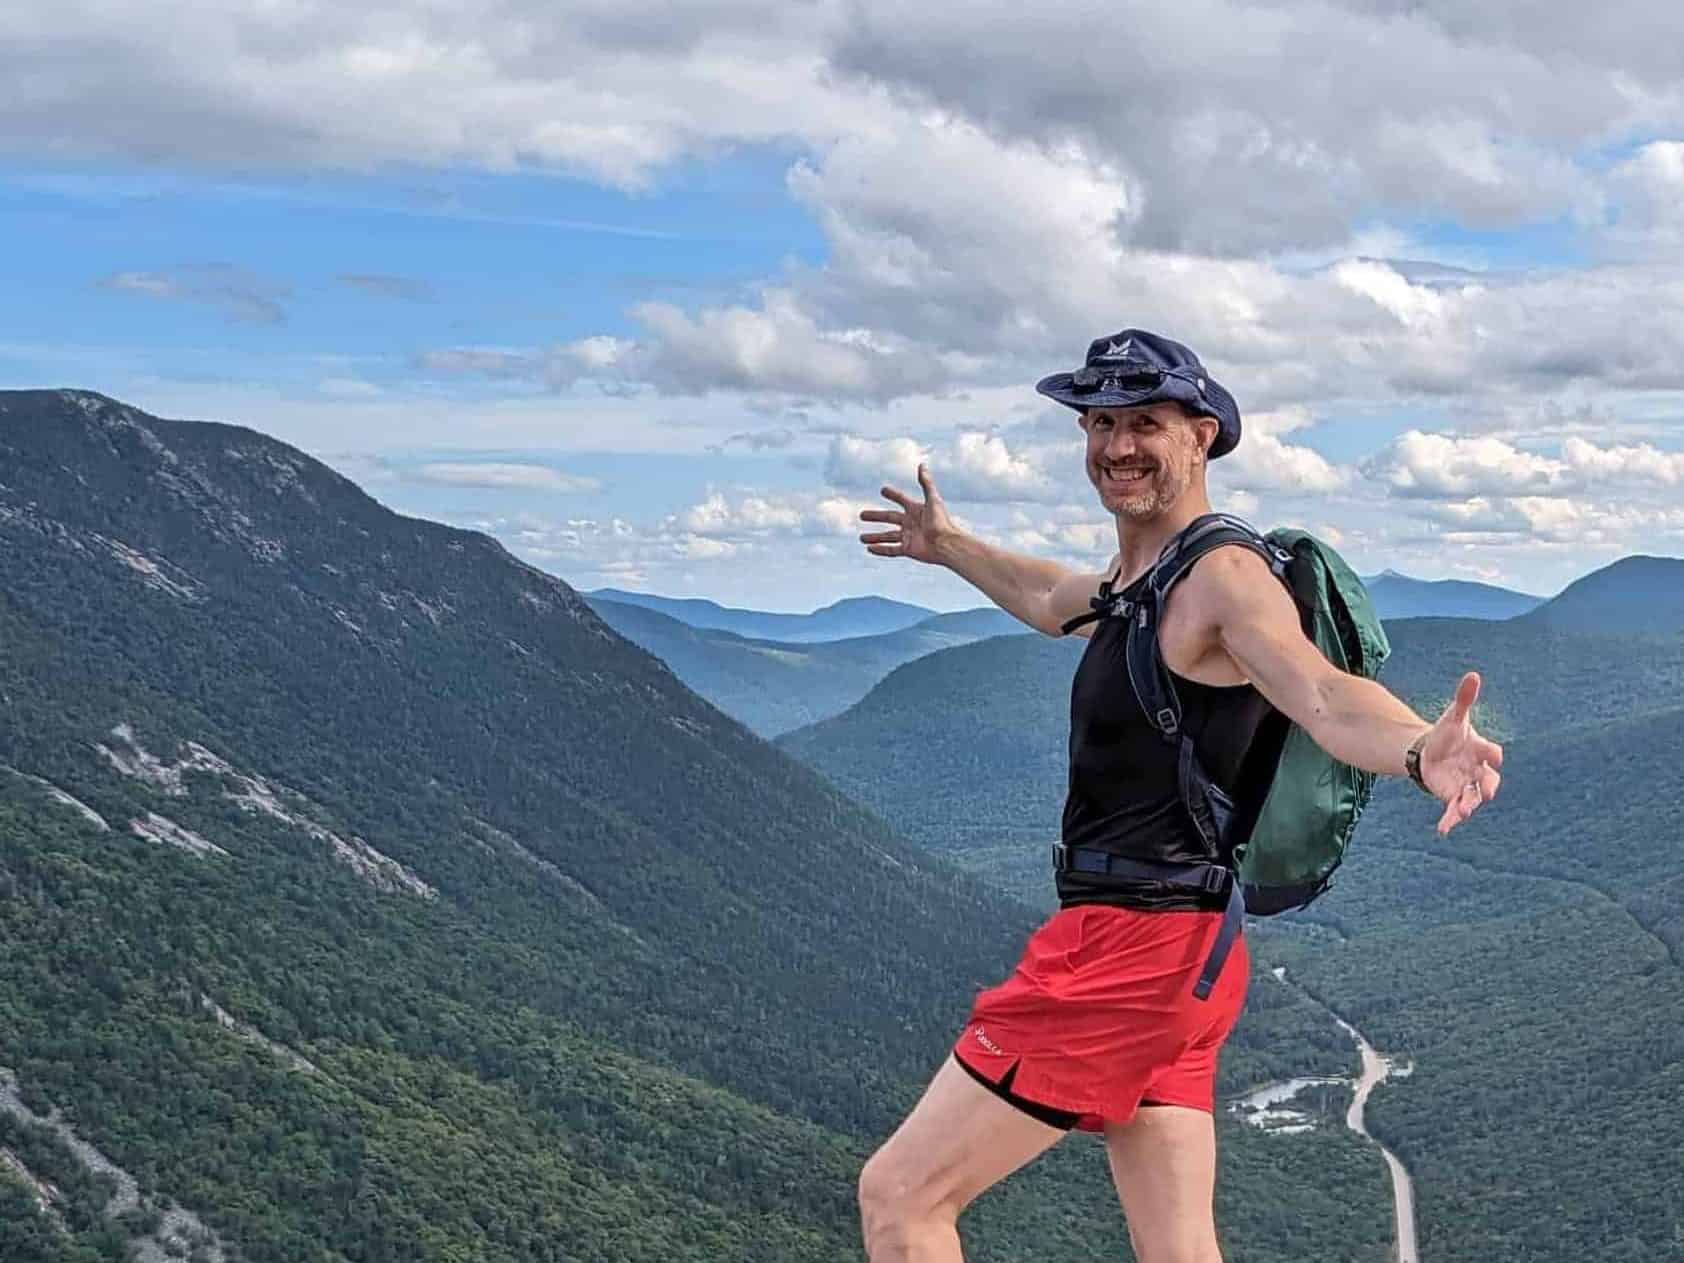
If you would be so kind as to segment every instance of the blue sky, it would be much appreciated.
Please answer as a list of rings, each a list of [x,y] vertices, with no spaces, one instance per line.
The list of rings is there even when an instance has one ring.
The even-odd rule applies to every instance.
[[[392,6],[379,23],[345,10],[211,4],[175,39],[137,6],[68,2],[12,21],[1,63],[0,224],[8,302],[0,315],[0,385],[93,387],[160,415],[249,423],[331,462],[397,509],[481,528],[583,589],[610,584],[792,611],[871,591],[947,609],[981,600],[951,573],[863,554],[856,513],[925,458],[965,526],[1005,546],[1097,570],[1116,541],[1082,474],[1079,432],[1030,388],[1039,374],[1072,366],[1089,338],[1132,324],[1186,340],[1242,402],[1248,438],[1211,476],[1225,507],[1325,532],[1363,569],[1491,580],[1545,593],[1628,551],[1684,553],[1684,100],[1666,56],[1676,17],[1645,7],[1618,41],[1574,9],[1523,32],[1489,14],[1456,19],[1202,0],[1198,16],[1128,4],[1127,40],[1081,2],[1041,16],[983,5],[962,38],[933,7],[709,0],[639,27],[608,4],[510,26],[510,8]],[[1046,45],[1084,47],[1097,71],[1082,79],[1034,52]],[[1206,69],[1193,90],[1179,68],[1195,50]]]

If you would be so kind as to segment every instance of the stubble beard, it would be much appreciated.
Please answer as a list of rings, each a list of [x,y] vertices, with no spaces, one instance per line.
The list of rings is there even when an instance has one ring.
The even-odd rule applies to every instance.
[[[1099,470],[1102,502],[1113,516],[1122,517],[1136,523],[1149,522],[1171,508],[1190,487],[1192,481],[1190,469],[1160,463],[1157,469],[1144,481],[1143,487],[1124,492],[1119,496],[1105,479],[1102,466]]]

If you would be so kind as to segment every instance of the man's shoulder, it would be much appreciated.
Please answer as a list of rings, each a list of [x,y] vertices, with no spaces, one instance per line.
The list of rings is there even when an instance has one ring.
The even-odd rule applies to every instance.
[[[1185,590],[1184,602],[1201,621],[1219,621],[1224,614],[1239,609],[1255,609],[1259,602],[1268,603],[1287,594],[1267,562],[1256,550],[1237,540],[1213,548],[1194,563],[1177,586]]]

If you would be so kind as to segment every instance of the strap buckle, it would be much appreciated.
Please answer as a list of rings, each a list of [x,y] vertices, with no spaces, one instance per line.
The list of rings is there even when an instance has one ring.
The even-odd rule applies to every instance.
[[[1052,843],[1053,869],[1055,873],[1062,873],[1068,871],[1069,863],[1068,846],[1062,841]]]
[[[1202,887],[1205,892],[1215,895],[1227,894],[1232,881],[1236,880],[1235,876],[1229,869],[1212,864],[1203,872]]]

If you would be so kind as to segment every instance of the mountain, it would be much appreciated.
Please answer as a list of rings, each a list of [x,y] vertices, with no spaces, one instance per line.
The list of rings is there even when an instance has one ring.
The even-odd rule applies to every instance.
[[[1385,620],[1419,617],[1448,617],[1482,619],[1506,619],[1523,614],[1537,607],[1545,599],[1491,585],[1459,580],[1419,580],[1389,570],[1363,580],[1377,612]]]
[[[721,606],[711,600],[669,597],[607,587],[582,593],[593,601],[604,600],[654,610],[695,628],[729,631],[739,636],[795,643],[809,643],[888,633],[909,627],[933,615],[933,610],[876,596],[845,598],[806,614],[768,612]]]
[[[167,1223],[177,1201],[242,1260],[385,1258],[835,1259],[858,1247],[851,1191],[860,1160],[912,1102],[978,986],[999,980],[1034,919],[1028,911],[904,842],[877,818],[698,698],[658,661],[611,631],[567,585],[515,560],[487,537],[393,515],[319,462],[235,426],[161,421],[85,391],[0,393],[0,1004],[0,1143],[74,1201],[64,1211],[79,1248]],[[977,1213],[984,1257],[1019,1257],[1032,1237],[1049,1258],[1086,1257],[1115,1243],[1117,1224],[1048,1226],[1015,1210],[1025,1199],[1104,1195],[1104,1175],[1054,1165]],[[109,1198],[85,1174],[60,1123],[133,1177]],[[7,1169],[0,1207],[25,1197]]]
[[[996,609],[966,611],[932,616],[899,631],[825,642],[801,643],[748,638],[726,631],[694,627],[653,609],[592,597],[589,606],[617,632],[657,656],[689,687],[761,736],[771,736],[842,712],[896,666],[934,651],[992,635],[1033,633],[1019,621]]]
[[[1676,1233],[1684,1192],[1676,1157],[1684,1139],[1684,839],[1676,806],[1684,797],[1684,637],[1659,614],[1609,635],[1562,631],[1529,616],[1505,622],[1414,618],[1389,624],[1394,653],[1381,678],[1425,713],[1438,713],[1462,670],[1478,668],[1486,681],[1480,723],[1506,742],[1501,798],[1444,840],[1432,832],[1438,809],[1405,783],[1383,782],[1331,891],[1300,914],[1251,924],[1255,1001],[1265,969],[1282,968],[1296,991],[1331,1007],[1414,1070],[1370,1100],[1369,1125],[1414,1173],[1423,1257],[1465,1263],[1497,1256],[1552,1263],[1583,1259],[1684,1259]],[[1050,899],[1048,843],[1057,836],[1067,768],[1068,692],[1078,650],[1064,641],[1031,637],[988,640],[906,663],[846,713],[778,740],[911,835],[1027,899]],[[1248,1057],[1243,1020],[1231,1044]]]
[[[1647,556],[1627,557],[1576,581],[1527,616],[1529,621],[1558,630],[1677,634],[1684,631],[1684,559]]]
[[[935,653],[899,667],[842,715],[779,736],[777,746],[806,762],[917,841],[947,851],[1001,845],[1017,852],[1019,838],[1056,838],[1068,773],[1069,689],[1076,664],[1088,641],[1032,635],[991,639]],[[1590,725],[1684,704],[1684,638],[1563,633],[1525,618],[1511,621],[1408,619],[1387,625],[1394,650],[1381,679],[1426,712],[1437,713],[1462,672],[1475,667],[1483,674],[1482,723],[1501,739]],[[1032,861],[1040,872],[1044,858],[1037,849]]]
[[[696,696],[656,659],[613,632],[574,591],[479,535],[395,515],[304,454],[239,426],[162,421],[89,391],[0,392],[0,1012],[0,1258],[19,1263],[182,1257],[255,1263],[439,1258],[794,1261],[858,1257],[853,1187],[862,1160],[916,1099],[978,988],[1001,979],[1036,919],[1029,909],[905,841],[881,820]],[[1380,1263],[1386,1251],[1383,1168],[1355,1140],[1332,1134],[1289,1149],[1224,1117],[1223,1228],[1234,1258]],[[969,1259],[1131,1257],[1108,1179],[1092,1145],[1072,1142],[983,1199],[961,1222]],[[1225,1071],[1231,1087],[1349,1058],[1349,1044],[1289,995],[1263,994]]]

